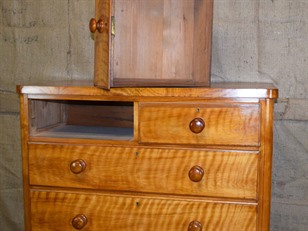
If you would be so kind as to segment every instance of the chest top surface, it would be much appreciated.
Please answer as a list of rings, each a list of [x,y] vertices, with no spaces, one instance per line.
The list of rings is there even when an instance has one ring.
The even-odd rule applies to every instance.
[[[84,81],[63,81],[59,82],[54,82],[50,84],[32,85],[21,85],[17,86],[17,93],[22,94],[27,94],[31,99],[31,96],[46,95],[53,97],[71,96],[80,97],[86,96],[91,97],[126,97],[130,98],[139,97],[139,98],[146,97],[150,97],[195,98],[201,99],[206,98],[268,98],[273,99],[278,98],[278,89],[271,84],[265,83],[215,83],[210,86],[212,87],[199,87],[195,88],[187,87],[167,87],[125,88],[113,88],[109,90],[106,90],[95,87],[92,82]]]

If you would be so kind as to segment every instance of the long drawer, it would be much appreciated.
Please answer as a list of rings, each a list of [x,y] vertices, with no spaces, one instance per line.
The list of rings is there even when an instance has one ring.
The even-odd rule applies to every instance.
[[[179,144],[219,145],[260,146],[260,105],[256,103],[252,104],[244,103],[238,104],[206,103],[140,103],[139,108],[139,139],[141,143],[156,143]]]
[[[186,195],[193,195],[217,197],[240,198],[256,199],[258,158],[258,152],[250,151],[212,151],[200,149],[180,149],[158,148],[126,147],[116,147],[69,145],[37,144],[29,144],[29,181],[31,185],[53,186],[79,188],[147,192]]]
[[[182,200],[169,198],[151,198],[143,196],[88,194],[46,191],[30,191],[31,203],[31,222],[33,231],[44,230],[75,230],[77,229],[97,231],[111,230],[124,231],[138,231],[142,230],[151,231],[179,231],[210,230],[247,231],[252,231],[256,230],[256,225],[257,205],[241,203],[242,204]]]

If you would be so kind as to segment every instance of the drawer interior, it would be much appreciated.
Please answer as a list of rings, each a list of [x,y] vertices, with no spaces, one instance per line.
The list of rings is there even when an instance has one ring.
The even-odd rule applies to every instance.
[[[54,137],[65,138],[83,138],[96,139],[119,140],[130,140],[133,138],[134,130],[134,106],[133,102],[85,101],[81,101],[47,100],[41,100],[33,99],[28,101],[30,105],[29,116],[30,136]]]

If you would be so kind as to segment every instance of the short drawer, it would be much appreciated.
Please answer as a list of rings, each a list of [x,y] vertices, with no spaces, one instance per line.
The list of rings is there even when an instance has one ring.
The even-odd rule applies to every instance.
[[[86,146],[66,145],[29,144],[29,179],[31,185],[53,186],[79,188],[147,192],[173,194],[236,198],[245,198],[256,199],[258,160],[258,152],[248,151],[212,151],[200,149],[171,149],[165,148],[119,147]]]
[[[243,203],[239,204],[231,203],[195,201],[184,200],[168,198],[154,198],[143,196],[117,195],[87,194],[62,192],[44,191],[30,191],[31,203],[31,222],[33,231],[40,230],[73,230],[77,229],[97,231],[112,230],[122,231],[126,230],[137,231],[143,230],[150,231],[173,231],[186,230],[190,231],[197,230],[217,230],[240,231],[238,230],[252,231],[256,230],[256,220],[257,208],[255,204],[249,204]],[[200,229],[193,229],[194,225],[200,227]]]
[[[144,143],[188,144],[209,145],[228,145],[251,146],[259,146],[260,142],[260,105],[244,103],[239,104],[203,103],[140,103],[139,108],[139,142]]]

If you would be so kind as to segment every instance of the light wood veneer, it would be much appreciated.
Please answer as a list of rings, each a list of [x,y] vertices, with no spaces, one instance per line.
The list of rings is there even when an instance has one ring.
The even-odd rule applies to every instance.
[[[72,83],[68,84],[39,86],[18,86],[17,90],[20,95],[25,209],[26,230],[169,230],[229,230],[257,231],[269,230],[271,187],[273,113],[273,106],[278,94],[277,89],[269,85],[222,84],[207,88],[116,88],[109,90],[102,90],[85,83]]]

